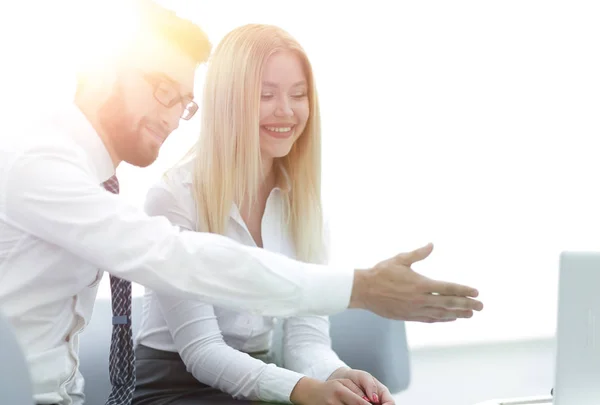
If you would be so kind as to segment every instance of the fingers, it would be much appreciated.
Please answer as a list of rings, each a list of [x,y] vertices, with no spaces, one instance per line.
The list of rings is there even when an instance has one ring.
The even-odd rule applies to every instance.
[[[402,253],[396,256],[396,261],[402,264],[409,266],[416,262],[421,261],[428,257],[431,253],[433,249],[433,245],[430,243],[425,246],[407,253]]]
[[[408,320],[412,322],[430,323],[451,322],[458,320],[456,318],[438,319],[430,317],[418,316],[415,317]]]
[[[395,405],[395,402],[392,395],[386,386],[385,386],[375,379],[374,380],[376,381],[378,388],[379,399],[379,403],[382,405]]]
[[[460,311],[456,313],[467,313],[464,311],[480,311],[483,309],[483,305],[480,301],[469,298],[458,296],[432,295],[434,294],[424,297],[424,306]]]
[[[352,370],[351,373],[352,377],[349,384],[352,385],[351,382],[354,382],[357,386],[361,388],[365,396],[362,398],[373,404],[394,404],[394,401],[388,389],[369,373],[359,370]]]
[[[368,373],[362,371],[356,370],[356,379],[352,379],[362,390],[364,394],[368,399],[370,401],[374,403],[379,403],[378,397],[379,391],[375,378]]]
[[[474,288],[454,283],[440,281],[428,279],[425,283],[427,290],[427,292],[447,296],[472,297],[477,297],[480,293]]]
[[[424,317],[433,319],[438,321],[447,320],[455,320],[459,318],[471,318],[473,315],[473,311],[469,310],[454,309],[435,307],[425,306],[415,311],[413,315],[416,317]]]
[[[343,384],[345,389],[339,393],[339,397],[344,405],[370,405],[369,401],[364,399],[365,395],[363,392],[355,383],[348,379],[340,379],[340,383]]]
[[[344,379],[339,380],[344,386],[355,394],[362,398],[365,394],[364,393],[361,389],[356,383],[349,379]]]

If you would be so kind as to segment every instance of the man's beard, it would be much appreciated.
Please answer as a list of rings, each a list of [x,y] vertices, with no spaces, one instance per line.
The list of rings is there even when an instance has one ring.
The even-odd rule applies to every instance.
[[[136,123],[133,115],[128,110],[124,95],[124,91],[120,83],[116,83],[114,88],[111,94],[104,104],[99,108],[97,115],[98,121],[103,130],[110,138],[112,143],[112,147],[119,159],[138,167],[145,167],[151,164],[155,160],[155,156],[148,156],[144,153],[145,149],[142,145],[138,145],[139,140],[143,137],[141,131],[149,121],[147,117],[143,117]]]

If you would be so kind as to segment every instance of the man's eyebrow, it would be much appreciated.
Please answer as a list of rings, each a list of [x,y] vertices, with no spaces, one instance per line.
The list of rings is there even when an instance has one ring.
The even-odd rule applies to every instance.
[[[171,77],[165,73],[161,72],[155,72],[154,75],[159,77],[175,85],[180,85],[180,83],[176,80]]]
[[[176,80],[168,75],[164,73],[160,72],[156,72],[155,74],[171,84],[176,86],[181,87],[181,83]],[[194,94],[193,92],[189,92],[181,96],[184,98],[188,98],[192,100],[194,99]]]

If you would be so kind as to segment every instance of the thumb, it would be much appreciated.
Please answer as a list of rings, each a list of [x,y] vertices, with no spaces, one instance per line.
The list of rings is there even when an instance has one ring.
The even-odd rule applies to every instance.
[[[409,266],[416,262],[421,261],[428,257],[431,253],[433,249],[433,244],[429,243],[427,245],[407,253],[403,253],[399,254],[396,258],[399,262],[405,265]]]

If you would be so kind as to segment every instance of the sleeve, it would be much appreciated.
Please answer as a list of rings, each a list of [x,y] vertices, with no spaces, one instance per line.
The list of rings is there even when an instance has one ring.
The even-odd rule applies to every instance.
[[[224,341],[212,306],[198,301],[183,300],[170,296],[156,295],[176,347],[187,369],[197,380],[227,393],[238,399],[258,400],[267,402],[290,403],[290,395],[299,380],[304,376],[296,372],[280,368],[273,364],[267,364],[227,345]]]
[[[330,326],[328,316],[296,316],[284,320],[283,331],[283,355],[284,367],[323,381],[328,379],[331,374],[339,368],[347,366],[332,349],[332,344],[329,332]],[[330,256],[330,227],[328,221],[324,221],[324,253],[325,261]]]
[[[151,217],[141,210],[129,204],[122,198],[107,192],[95,182],[85,169],[85,160],[74,150],[54,148],[39,148],[22,154],[9,163],[3,162],[0,178],[0,219],[21,230],[60,247],[106,271],[164,294],[178,295],[182,298],[204,301],[211,304],[271,316],[286,316],[302,314],[324,315],[339,312],[348,306],[352,287],[354,271],[348,268],[334,268],[297,262],[282,255],[254,247],[244,246],[221,235],[184,231],[173,225],[164,217]],[[331,291],[331,284],[339,287]]]
[[[284,320],[283,331],[283,364],[286,368],[322,381],[327,380],[331,374],[339,368],[347,366],[332,349],[329,331],[329,321],[327,317],[321,316],[305,316],[301,317],[292,317]]]

